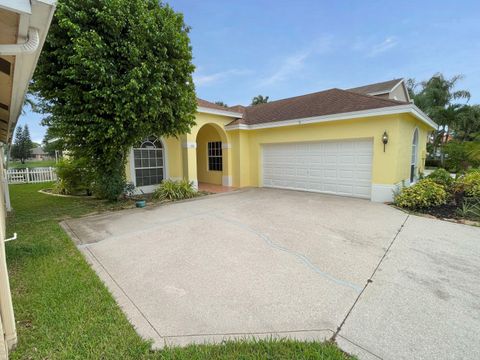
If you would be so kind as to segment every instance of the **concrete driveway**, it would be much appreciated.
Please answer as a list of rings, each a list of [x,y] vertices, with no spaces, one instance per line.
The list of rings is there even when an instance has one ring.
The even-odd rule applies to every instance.
[[[267,189],[248,189],[164,206],[111,213],[67,221],[64,225],[99,275],[103,279],[141,336],[153,339],[156,347],[218,341],[226,338],[275,336],[321,340],[334,338],[344,350],[366,359],[480,359],[480,228],[461,225],[408,215],[385,205],[357,199],[301,192]]]

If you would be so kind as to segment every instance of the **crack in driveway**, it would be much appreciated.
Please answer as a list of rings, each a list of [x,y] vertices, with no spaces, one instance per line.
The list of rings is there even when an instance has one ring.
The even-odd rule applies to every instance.
[[[341,330],[346,321],[352,312],[354,308],[360,299],[362,295],[366,290],[369,284],[373,282],[373,278],[375,274],[386,257],[394,243],[403,229],[406,223],[410,216],[409,214],[408,214],[400,227],[382,256],[374,270],[361,291],[355,300],[353,304],[340,324],[331,339],[331,341],[335,341]],[[379,356],[364,348],[356,344],[342,336],[346,340],[368,352],[375,356],[380,358]]]
[[[354,290],[358,293],[361,293],[362,287],[360,286],[345,280],[339,279],[317,267],[307,256],[303,254],[280,245],[271,240],[268,236],[261,232],[247,225],[237,221],[228,219],[214,213],[209,215],[241,228],[259,237],[270,247],[276,250],[282,251],[290,254],[296,257],[305,265],[311,269],[311,270],[330,281],[331,281],[338,285],[350,288]]]

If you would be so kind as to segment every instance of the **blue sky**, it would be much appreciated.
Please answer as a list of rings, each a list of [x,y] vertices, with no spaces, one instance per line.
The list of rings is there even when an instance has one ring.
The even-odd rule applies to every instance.
[[[480,103],[480,23],[478,19],[480,12],[480,1],[362,1],[346,0],[342,1],[226,0],[172,0],[167,2],[177,11],[184,13],[186,23],[192,27],[191,38],[196,69],[194,77],[198,96],[210,101],[222,100],[229,105],[248,104],[256,94],[268,95],[273,100],[322,90],[334,87],[345,88],[401,77],[425,80],[438,71],[448,76],[462,73],[465,77],[459,86],[472,92],[471,103]],[[29,124],[34,142],[42,140],[45,129],[39,125],[42,116],[28,111],[20,120],[20,125]]]

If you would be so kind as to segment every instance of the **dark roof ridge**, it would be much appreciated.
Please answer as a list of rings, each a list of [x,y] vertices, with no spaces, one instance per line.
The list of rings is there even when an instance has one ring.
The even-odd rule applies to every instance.
[[[327,92],[335,90],[339,90],[342,91],[342,89],[336,88],[329,88],[331,89],[327,89],[315,92],[289,97],[267,102],[268,103],[263,103],[255,105],[249,105],[245,107],[249,109],[255,107],[257,107],[256,108],[260,106],[262,107],[270,104],[277,103],[283,101],[295,99],[309,96]]]
[[[384,101],[382,102],[392,103],[400,105],[404,105],[409,104],[411,103],[403,101],[391,99],[387,99],[371,95],[366,94],[362,94],[354,91],[348,90],[339,89],[339,90],[347,92],[354,95],[370,98],[374,98],[377,100]]]
[[[380,91],[375,91],[372,93],[387,93],[389,92],[402,81],[406,80],[402,77],[403,78],[399,78],[383,81],[382,81],[370,84],[358,86],[347,89],[345,90],[354,91],[356,92],[360,90],[365,90],[369,88],[389,83],[393,83],[393,85],[388,90]]]

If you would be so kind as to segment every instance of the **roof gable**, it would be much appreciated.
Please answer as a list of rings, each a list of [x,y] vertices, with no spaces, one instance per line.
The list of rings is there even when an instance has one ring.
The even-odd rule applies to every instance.
[[[348,91],[352,91],[361,94],[369,95],[378,94],[382,94],[391,92],[400,82],[404,82],[402,78],[398,78],[400,79],[395,79],[387,81],[376,83],[358,87],[347,89]]]

